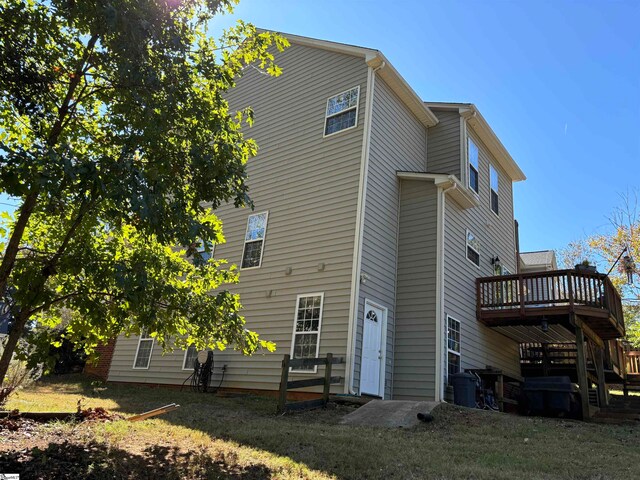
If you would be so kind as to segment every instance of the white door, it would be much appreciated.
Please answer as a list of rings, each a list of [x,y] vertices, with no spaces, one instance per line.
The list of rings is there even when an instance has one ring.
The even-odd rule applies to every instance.
[[[382,337],[384,318],[384,310],[365,301],[363,336],[363,344],[361,374],[360,389],[361,393],[379,396],[383,396],[381,389],[381,384],[383,353]]]

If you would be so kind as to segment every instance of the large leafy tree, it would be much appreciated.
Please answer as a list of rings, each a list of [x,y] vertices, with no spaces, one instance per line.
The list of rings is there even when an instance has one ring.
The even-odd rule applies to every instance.
[[[0,0],[0,191],[21,201],[14,217],[5,215],[1,227],[0,299],[11,306],[14,320],[0,363],[0,381],[4,376],[12,353],[32,324],[54,326],[60,323],[62,310],[75,312],[66,326],[67,335],[88,350],[116,334],[149,331],[167,349],[172,345],[223,348],[230,344],[246,353],[273,346],[245,328],[238,297],[223,287],[238,280],[234,267],[226,268],[222,259],[205,261],[199,250],[224,241],[221,223],[212,212],[223,202],[234,202],[236,206],[250,205],[245,178],[245,161],[257,152],[255,143],[241,134],[242,122],[252,123],[251,111],[230,112],[224,95],[249,64],[275,76],[280,73],[271,51],[287,47],[286,39],[241,22],[214,40],[206,30],[213,16],[229,11],[238,0]]]
[[[640,206],[638,196],[638,191],[630,191],[620,196],[620,205],[616,207],[609,217],[609,226],[604,233],[595,234],[570,243],[566,249],[561,252],[566,268],[572,268],[574,264],[584,260],[588,260],[598,265],[604,273],[610,271],[609,277],[623,298],[623,305],[628,341],[640,348],[640,268]],[[633,281],[629,283],[629,277],[625,268],[625,259],[627,255],[636,264],[632,275]]]

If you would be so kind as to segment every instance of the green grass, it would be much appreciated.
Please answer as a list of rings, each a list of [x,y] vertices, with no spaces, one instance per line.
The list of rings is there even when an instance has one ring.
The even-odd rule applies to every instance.
[[[107,385],[107,390],[95,391],[89,381],[77,376],[42,381],[35,387],[12,398],[8,407],[37,411],[73,411],[80,397],[85,408],[101,406],[126,416],[173,402],[180,404],[179,410],[137,424],[122,420],[108,423],[54,424],[41,427],[33,437],[0,431],[0,470],[20,468],[24,478],[144,478],[329,479],[398,479],[453,478],[499,479],[570,478],[637,478],[640,473],[640,427],[599,425],[573,421],[523,417],[464,409],[443,404],[434,411],[435,421],[412,429],[387,429],[344,426],[338,422],[351,408],[334,406],[328,409],[283,416],[275,416],[275,400],[257,397],[220,398],[213,395],[137,386]]]

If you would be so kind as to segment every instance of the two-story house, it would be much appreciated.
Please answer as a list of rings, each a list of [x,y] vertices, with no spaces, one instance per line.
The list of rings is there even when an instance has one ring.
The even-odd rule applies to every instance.
[[[248,327],[277,344],[277,351],[246,357],[232,351],[215,352],[216,365],[227,364],[223,387],[256,390],[277,390],[280,379],[282,354],[310,358],[330,352],[347,360],[333,370],[345,380],[331,391],[399,399],[442,399],[448,376],[465,368],[496,367],[511,375],[520,374],[518,342],[481,324],[476,317],[476,278],[517,271],[512,183],[526,178],[474,104],[424,103],[380,51],[287,34],[291,47],[275,55],[284,75],[274,79],[249,68],[228,96],[232,110],[252,106],[256,124],[245,133],[256,140],[261,150],[247,165],[254,211],[226,206],[216,212],[223,221],[227,243],[215,246],[214,254],[240,266],[240,284],[232,288],[240,294]],[[180,385],[192,371],[193,349],[163,355],[151,338],[118,338],[108,377],[109,381]],[[314,372],[293,371],[291,377],[303,378]]]

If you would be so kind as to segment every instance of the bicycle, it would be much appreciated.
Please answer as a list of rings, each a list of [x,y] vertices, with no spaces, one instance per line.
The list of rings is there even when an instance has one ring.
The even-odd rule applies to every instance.
[[[469,372],[476,377],[476,408],[486,410],[499,411],[499,405],[497,404],[493,390],[490,388],[485,388],[483,380],[479,374],[473,371]]]

